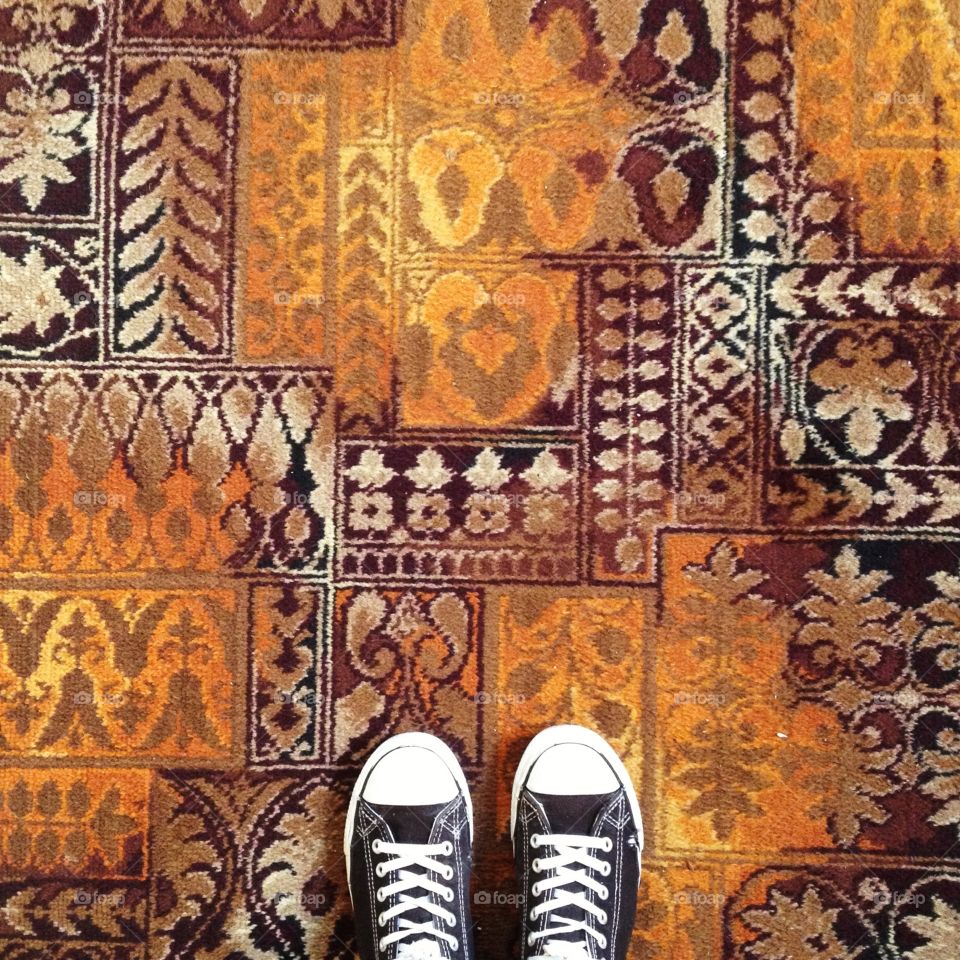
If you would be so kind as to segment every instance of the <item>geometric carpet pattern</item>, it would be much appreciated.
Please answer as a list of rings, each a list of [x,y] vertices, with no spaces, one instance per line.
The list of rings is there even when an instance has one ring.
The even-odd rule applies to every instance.
[[[527,739],[546,723],[585,722],[608,736],[637,782],[648,835],[633,960],[955,960],[960,942],[960,266],[960,11],[943,0],[0,0],[0,957],[16,960],[347,960],[354,943],[340,839],[350,783],[372,747],[394,731],[429,728],[455,747],[476,793],[479,822],[474,896],[481,956],[509,956],[518,935],[507,826],[511,772]]]

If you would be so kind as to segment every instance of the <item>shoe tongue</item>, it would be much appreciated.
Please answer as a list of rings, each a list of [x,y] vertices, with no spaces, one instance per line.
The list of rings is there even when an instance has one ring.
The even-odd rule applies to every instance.
[[[542,794],[531,791],[531,796],[541,804],[548,820],[551,833],[560,834],[592,835],[599,815],[617,791],[605,794],[571,795]]]
[[[405,805],[375,804],[365,801],[372,810],[386,822],[395,843],[424,845],[428,843],[437,817],[450,803],[446,802],[438,804],[409,806]],[[434,938],[426,937],[413,941],[404,940],[396,944],[387,955],[394,960],[440,960],[439,943]],[[416,924],[437,924],[437,919],[429,911],[418,908],[402,913],[403,919]],[[424,896],[426,892],[419,888],[411,891],[407,895],[416,898]],[[390,880],[395,880],[397,875],[391,875]]]
[[[530,791],[531,796],[541,804],[552,834],[594,835],[598,819],[618,791],[605,794],[568,795],[544,794]],[[590,955],[585,943],[585,935],[581,930],[563,934],[553,934],[546,942],[541,944],[537,960],[585,960]],[[593,922],[583,910],[568,905],[557,911],[558,916],[569,920]],[[579,886],[570,889],[583,890]]]
[[[404,805],[374,804],[370,803],[369,807],[387,823],[395,842],[423,844],[428,843],[437,816],[447,807],[449,803],[410,806]]]

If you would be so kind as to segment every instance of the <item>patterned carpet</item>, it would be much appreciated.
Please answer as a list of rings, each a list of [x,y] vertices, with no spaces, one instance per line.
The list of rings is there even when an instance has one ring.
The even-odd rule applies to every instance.
[[[576,719],[606,733],[638,782],[648,833],[634,957],[652,960],[957,960],[960,950],[960,244],[960,7],[948,0],[0,0],[0,956],[5,960],[327,960],[350,957],[353,934],[340,849],[345,798],[360,762],[386,734],[415,727],[435,730],[456,748],[474,785],[480,820],[475,899],[483,956],[505,958],[516,944],[506,791],[524,741],[544,724]]]

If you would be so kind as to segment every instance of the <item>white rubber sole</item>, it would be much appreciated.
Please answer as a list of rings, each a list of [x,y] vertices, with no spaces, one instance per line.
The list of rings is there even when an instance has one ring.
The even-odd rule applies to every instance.
[[[367,780],[371,772],[384,756],[398,748],[417,747],[428,750],[436,755],[450,771],[466,801],[470,838],[472,843],[474,826],[472,802],[468,786],[458,760],[450,748],[440,739],[430,734],[419,732],[409,732],[392,736],[378,746],[365,763],[354,786],[349,803],[344,833],[344,851],[349,888],[351,872],[351,843],[357,807]]]
[[[549,727],[537,734],[527,746],[521,758],[514,778],[511,797],[511,814],[510,827],[511,839],[515,847],[517,811],[519,796],[537,759],[549,748],[566,743],[585,745],[593,749],[601,755],[625,789],[638,832],[638,858],[642,850],[644,840],[642,819],[637,796],[631,779],[621,759],[603,737],[588,728],[570,724]]]

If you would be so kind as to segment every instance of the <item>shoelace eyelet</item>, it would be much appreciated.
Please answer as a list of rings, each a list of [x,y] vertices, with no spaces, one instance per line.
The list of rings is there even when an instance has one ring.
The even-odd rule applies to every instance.
[[[374,853],[380,853],[382,845],[380,839],[374,839],[371,844],[371,848]]]
[[[435,893],[448,902],[455,901],[457,891],[432,883],[428,878],[431,872],[449,882],[456,876],[454,867],[437,862],[437,854],[448,855],[454,854],[454,844],[450,841],[424,846],[379,842],[371,843],[371,848],[384,855],[395,854],[398,859],[385,860],[375,865],[375,875],[381,879],[395,870],[401,870],[396,887],[401,893],[419,886]],[[422,927],[423,932],[439,939],[454,951],[459,951],[460,941],[442,928],[459,926],[458,917],[454,911],[440,911],[433,908],[435,915],[434,932]],[[420,932],[422,926],[403,920],[399,926],[377,940],[379,950],[384,951],[388,945],[402,942],[409,932]],[[405,910],[418,908],[423,901],[413,896],[401,896],[398,906],[393,912],[385,910],[376,914],[377,927],[386,927],[390,917]],[[389,898],[382,886],[375,889],[376,900],[381,903]],[[423,868],[423,874],[417,875],[413,870],[417,867]],[[402,869],[406,861],[411,870]]]
[[[597,929],[595,923],[605,925],[610,921],[607,911],[594,907],[589,910],[596,922],[591,924],[588,917],[583,921],[575,921],[563,916],[562,907],[581,899],[587,890],[572,899],[557,895],[569,883],[578,883],[595,891],[599,900],[609,900],[609,888],[601,884],[584,882],[590,869],[607,878],[612,872],[612,864],[592,851],[611,852],[614,846],[612,838],[574,835],[567,837],[550,838],[548,843],[542,835],[535,834],[530,837],[531,847],[553,846],[555,858],[549,862],[561,865],[555,874],[558,882],[538,881],[530,883],[530,896],[539,898],[548,887],[556,898],[541,902],[529,911],[529,922],[534,925],[538,916],[545,914],[553,919],[566,921],[565,933],[580,930],[593,937],[597,949],[603,951],[608,947],[608,938]],[[539,939],[557,931],[549,929],[531,930],[526,939],[527,945],[533,947]],[[530,870],[535,873],[543,872],[547,861],[535,857],[530,862]],[[584,873],[561,869],[576,863],[586,866]]]

